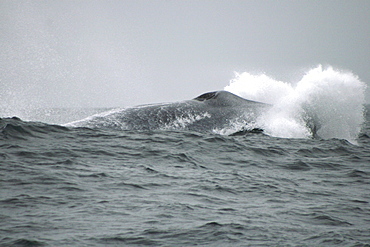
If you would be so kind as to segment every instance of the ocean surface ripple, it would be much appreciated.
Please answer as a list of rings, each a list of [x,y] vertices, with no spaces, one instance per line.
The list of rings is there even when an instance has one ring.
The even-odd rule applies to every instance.
[[[0,124],[0,246],[7,246],[250,246],[370,246],[370,118],[367,114],[365,123],[355,145],[343,139],[280,138],[258,133],[248,133],[238,136],[226,136],[217,134],[170,130],[138,131],[103,130],[86,128],[74,128],[35,122],[26,122],[16,118],[1,118]]]

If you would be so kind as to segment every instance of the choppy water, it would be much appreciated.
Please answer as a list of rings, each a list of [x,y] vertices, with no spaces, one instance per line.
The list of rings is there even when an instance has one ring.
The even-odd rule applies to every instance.
[[[25,122],[18,119],[4,118],[0,120],[0,246],[195,246],[370,246],[370,121],[369,114],[356,146],[343,139],[296,139],[278,138],[258,133],[254,133],[238,136],[224,136],[216,134],[185,131],[129,131],[70,128],[33,122]]]
[[[274,80],[264,75],[256,76],[245,73],[238,75],[225,89],[248,99],[269,103],[271,107],[260,112],[253,111],[254,105],[227,93],[201,95],[202,102],[187,101],[174,104],[116,110],[67,125],[52,125],[80,119],[89,115],[97,110],[59,109],[41,109],[31,112],[18,112],[9,107],[0,113],[0,200],[0,246],[243,246],[370,246],[370,114],[364,115],[364,93],[367,86],[351,73],[320,67],[309,71],[296,85]],[[249,133],[242,131],[244,125],[261,128],[264,132]],[[4,118],[12,113],[26,120],[39,120],[40,122],[23,121],[18,118]]]

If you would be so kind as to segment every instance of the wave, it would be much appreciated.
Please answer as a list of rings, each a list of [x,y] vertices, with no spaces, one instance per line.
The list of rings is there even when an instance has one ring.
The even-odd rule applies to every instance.
[[[51,134],[52,133],[62,133],[62,134],[66,133],[70,130],[64,126],[45,124],[47,123],[35,122],[26,122],[16,117],[10,118],[0,118],[0,140],[14,139],[17,140],[26,140],[29,138],[42,138]]]
[[[257,119],[257,123],[264,129],[265,133],[275,137],[294,138],[305,138],[315,136],[326,139],[333,138],[345,139],[354,143],[361,130],[362,125],[364,122],[364,109],[366,84],[358,79],[358,77],[350,72],[342,71],[330,67],[324,69],[321,65],[310,70],[296,83],[290,83],[276,80],[264,74],[255,75],[245,72],[240,74],[236,74],[236,78],[230,81],[229,85],[223,89],[245,98],[271,104],[274,106]]]

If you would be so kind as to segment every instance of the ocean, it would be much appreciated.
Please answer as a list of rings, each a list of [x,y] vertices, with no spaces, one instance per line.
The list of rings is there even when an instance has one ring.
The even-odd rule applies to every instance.
[[[242,97],[271,104],[268,113],[255,120],[248,131],[240,131],[240,121],[230,123],[229,128],[210,131],[185,127],[198,121],[211,119],[210,114],[183,118],[180,126],[179,119],[170,127],[166,122],[166,128],[117,128],[78,124],[74,120],[82,119],[91,113],[98,113],[99,109],[80,110],[72,109],[57,110],[39,109],[29,115],[12,117],[2,114],[0,121],[0,246],[358,246],[370,246],[370,105],[363,106],[363,94],[355,78],[342,73],[333,75],[333,71],[321,70],[330,80],[307,78],[294,88],[284,90],[292,93],[281,95],[282,91],[273,86],[261,91],[246,90],[245,77],[250,75],[241,75],[226,88]],[[109,113],[95,115],[102,121],[113,120],[108,117],[126,110],[110,109]],[[253,80],[263,80],[268,84],[270,79],[253,77]],[[77,117],[67,121],[62,115]],[[287,84],[281,83],[279,89],[286,88]],[[243,90],[236,86],[245,83]],[[314,121],[314,127],[307,121]],[[306,113],[313,117],[308,119]],[[270,89],[277,94],[272,95]]]

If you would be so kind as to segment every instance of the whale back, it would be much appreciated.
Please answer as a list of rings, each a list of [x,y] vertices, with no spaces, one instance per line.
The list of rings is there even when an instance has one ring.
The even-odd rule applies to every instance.
[[[231,126],[233,127],[240,125],[241,130],[248,125],[252,126],[256,119],[264,109],[268,109],[269,105],[263,103],[247,100],[226,91],[216,91],[203,94],[193,99],[180,102],[161,104],[145,105],[123,109],[106,114],[95,115],[86,119],[75,122],[69,124],[69,126],[131,130],[151,130],[162,129],[191,130],[203,132],[208,131],[222,130]]]

